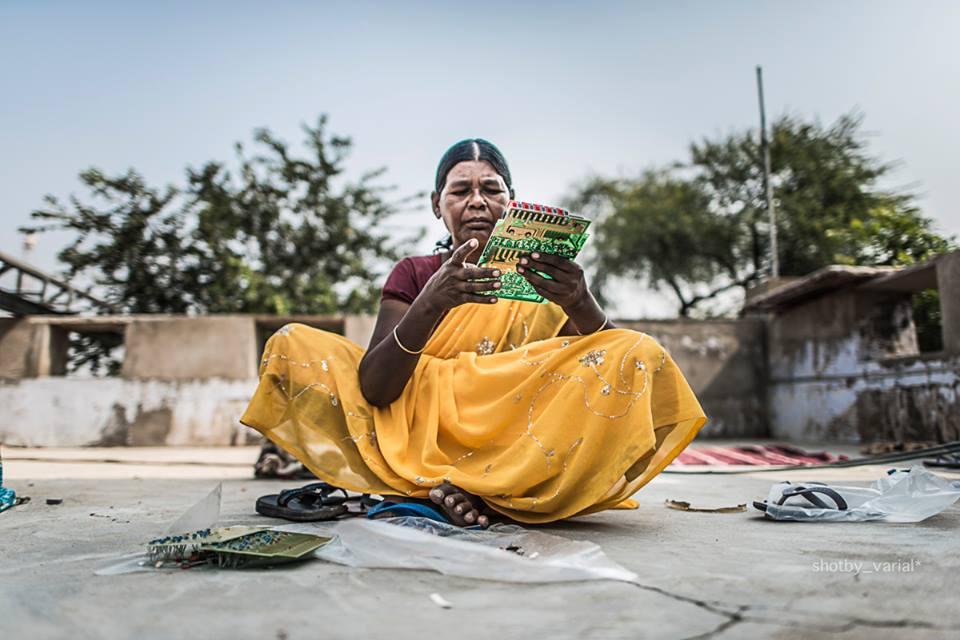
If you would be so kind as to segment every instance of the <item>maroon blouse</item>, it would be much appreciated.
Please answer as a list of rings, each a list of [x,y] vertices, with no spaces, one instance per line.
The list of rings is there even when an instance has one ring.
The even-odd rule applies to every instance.
[[[398,300],[411,305],[428,280],[441,267],[442,259],[440,253],[431,255],[407,257],[397,263],[387,278],[382,291],[381,300]]]

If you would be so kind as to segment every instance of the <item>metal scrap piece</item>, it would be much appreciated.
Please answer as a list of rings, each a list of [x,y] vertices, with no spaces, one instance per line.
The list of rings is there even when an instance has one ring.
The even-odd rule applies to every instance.
[[[672,509],[690,512],[713,513],[736,513],[745,512],[747,508],[745,503],[734,506],[713,508],[699,507],[692,507],[689,502],[678,500],[671,500],[669,499],[665,501],[665,506]]]

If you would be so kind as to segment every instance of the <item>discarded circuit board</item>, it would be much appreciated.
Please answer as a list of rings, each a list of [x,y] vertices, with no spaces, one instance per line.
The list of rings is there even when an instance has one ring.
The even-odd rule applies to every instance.
[[[236,526],[201,530],[188,534],[170,535],[150,541],[147,546],[149,562],[159,568],[164,565],[178,566],[184,568],[207,564],[225,568],[242,568],[273,565],[301,560],[317,549],[330,541],[330,537],[274,530],[264,526]]]
[[[571,259],[576,257],[589,236],[586,231],[590,224],[590,220],[571,214],[564,209],[517,201],[511,201],[497,222],[478,261],[478,265],[500,269],[501,288],[484,292],[484,295],[541,303],[545,300],[516,268],[519,259],[533,252],[556,255]],[[539,274],[549,279],[547,274]]]

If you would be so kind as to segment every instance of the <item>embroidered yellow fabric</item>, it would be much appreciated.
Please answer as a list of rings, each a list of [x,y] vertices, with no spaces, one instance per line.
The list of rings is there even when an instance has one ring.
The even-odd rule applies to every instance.
[[[636,508],[630,496],[655,476],[686,447],[707,420],[698,401],[670,355],[650,335],[627,329],[612,329],[584,336],[556,336],[567,318],[559,306],[504,299],[493,305],[467,304],[452,309],[434,331],[403,394],[387,408],[369,406],[359,390],[358,366],[365,349],[340,335],[298,324],[287,325],[268,340],[260,369],[260,383],[241,421],[291,453],[321,479],[352,491],[425,498],[431,488],[446,481],[482,498],[492,509],[523,523],[543,523],[615,507]]]

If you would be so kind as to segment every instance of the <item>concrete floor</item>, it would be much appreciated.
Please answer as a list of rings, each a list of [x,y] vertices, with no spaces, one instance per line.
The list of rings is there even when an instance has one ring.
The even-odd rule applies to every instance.
[[[224,478],[224,523],[266,522],[253,512],[254,497],[299,483],[248,480],[255,449],[211,449],[6,450],[5,483],[33,500],[0,515],[0,637],[5,638],[316,638],[643,638],[945,638],[960,634],[960,555],[960,506],[919,524],[795,524],[767,522],[755,510],[733,514],[688,513],[664,508],[665,499],[683,499],[697,506],[727,506],[763,498],[772,481],[808,479],[839,483],[875,480],[884,467],[722,476],[663,474],[639,494],[640,510],[609,512],[543,528],[549,533],[599,543],[609,557],[641,576],[641,586],[612,582],[520,585],[451,578],[430,572],[351,569],[318,561],[270,570],[181,572],[100,577],[92,573],[119,554],[134,551]],[[428,597],[438,592],[455,606],[441,610]],[[64,498],[62,505],[46,506],[45,498]]]

